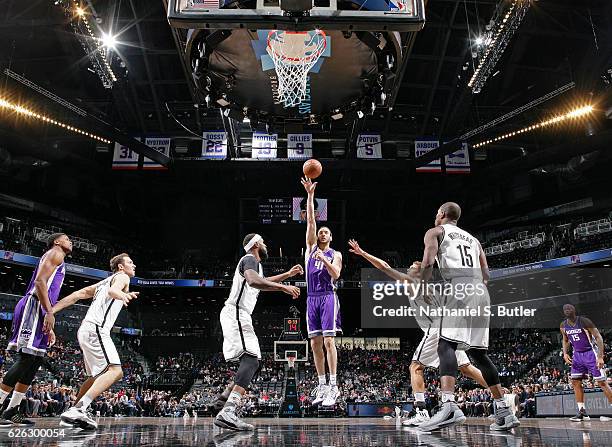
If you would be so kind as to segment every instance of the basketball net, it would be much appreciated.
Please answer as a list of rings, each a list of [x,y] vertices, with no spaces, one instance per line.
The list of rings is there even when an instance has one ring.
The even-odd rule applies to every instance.
[[[326,49],[327,44],[325,32],[319,30],[300,32],[273,30],[268,33],[267,52],[273,61],[278,79],[278,92],[279,100],[286,108],[298,106],[306,97],[307,79],[308,73],[317,62]]]
[[[289,368],[294,368],[295,363],[296,359],[296,357],[292,356],[287,356],[287,360]]]

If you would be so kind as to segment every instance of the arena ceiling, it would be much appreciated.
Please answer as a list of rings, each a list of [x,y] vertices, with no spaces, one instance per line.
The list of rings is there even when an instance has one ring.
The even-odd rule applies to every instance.
[[[612,2],[604,0],[535,0],[524,22],[511,41],[497,67],[497,72],[477,96],[466,86],[473,69],[472,53],[477,38],[489,22],[499,0],[428,0],[426,28],[417,35],[393,110],[379,110],[366,121],[366,129],[383,133],[385,139],[409,142],[418,136],[433,135],[442,139],[455,137],[569,83],[577,84],[570,92],[531,109],[485,135],[501,133],[558,113],[579,101],[592,100],[605,109],[611,105],[601,75],[612,63]],[[186,34],[167,25],[164,0],[89,0],[82,2],[98,19],[93,27],[95,32],[114,29],[123,66],[113,89],[104,89],[59,5],[54,0],[4,1],[0,19],[0,69],[8,68],[127,134],[154,134],[180,136],[187,134],[174,118],[196,132],[223,127],[218,109],[194,108],[195,97],[190,74],[181,57]],[[559,191],[525,180],[529,172],[538,169],[566,169],[560,165],[572,157],[608,145],[610,120],[602,122],[592,144],[574,143],[586,138],[584,126],[533,134],[489,147],[487,169],[463,179],[431,178],[406,175],[411,162],[342,160],[325,168],[339,171],[337,176],[326,178],[337,197],[368,196],[381,207],[379,192],[367,189],[373,184],[389,188],[389,197],[398,202],[398,219],[411,214],[415,203],[405,192],[417,194],[419,203],[437,199],[440,190],[460,190],[474,203],[507,203],[506,192],[490,192],[490,197],[482,198],[488,185],[520,189],[528,182],[530,195],[542,190],[543,199]],[[201,181],[201,165],[186,163],[168,177],[146,176],[109,176],[109,154],[97,152],[92,141],[51,127],[47,128],[15,119],[0,121],[0,148],[7,149],[14,166],[23,166],[23,170],[9,170],[13,182],[3,192],[20,191],[36,182],[45,193],[53,190],[35,172],[60,163],[74,175],[54,190],[61,197],[71,196],[79,204],[83,197],[120,195],[117,185],[143,186],[134,198],[117,200],[109,209],[126,209],[133,206],[144,221],[158,211],[157,199],[145,197],[153,190],[163,190],[173,197],[192,193],[213,194]],[[206,172],[208,181],[225,185],[213,193],[222,197],[244,195],[244,185],[259,182],[259,194],[269,194],[279,188],[295,188],[294,173],[284,169],[284,163],[268,164],[264,175],[257,163],[217,164]],[[1,88],[22,101],[89,129],[89,122],[1,73]],[[575,197],[582,197],[590,185],[573,183]],[[347,132],[342,124],[333,128],[334,136],[342,138]],[[261,184],[262,175],[274,176],[274,184]],[[105,197],[97,197],[90,205],[95,212]],[[0,175],[5,155],[0,149]],[[581,181],[592,180],[577,173]],[[512,181],[507,181],[508,172],[513,172]]]
[[[429,135],[454,136],[496,117],[572,81],[578,83],[574,93],[581,95],[596,89],[599,77],[612,55],[610,43],[612,4],[604,0],[537,0],[498,65],[498,72],[479,95],[473,95],[467,87],[467,77],[471,76],[474,42],[491,18],[498,0],[429,0],[427,7],[427,26],[418,35],[392,111],[380,110],[367,120],[367,128],[402,138]],[[185,30],[174,30],[166,23],[165,0],[84,1],[84,5],[98,17],[94,32],[113,29],[120,43],[117,48],[128,72],[110,90],[103,87],[91,68],[60,7],[52,0],[38,0],[30,2],[6,1],[0,24],[0,37],[4,43],[0,51],[0,64],[12,70],[126,131],[182,135],[184,131],[167,112],[166,103],[184,125],[195,130],[220,128],[221,123],[218,110],[199,110],[194,108],[195,99],[189,74],[180,55],[185,41]],[[552,101],[530,112],[534,116],[558,111],[559,101]],[[25,92],[29,98],[45,101],[32,92]]]

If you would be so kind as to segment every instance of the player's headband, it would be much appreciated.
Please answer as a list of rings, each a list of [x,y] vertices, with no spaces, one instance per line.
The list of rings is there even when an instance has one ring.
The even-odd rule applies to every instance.
[[[255,234],[255,235],[247,244],[244,248],[245,252],[249,252],[257,242],[262,241],[263,239],[259,234]]]

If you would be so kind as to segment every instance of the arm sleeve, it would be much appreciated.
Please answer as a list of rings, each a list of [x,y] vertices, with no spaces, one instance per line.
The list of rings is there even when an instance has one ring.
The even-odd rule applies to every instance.
[[[239,266],[239,271],[242,276],[244,276],[244,272],[249,269],[253,270],[257,273],[259,274],[259,263],[254,256],[246,256],[240,261]]]

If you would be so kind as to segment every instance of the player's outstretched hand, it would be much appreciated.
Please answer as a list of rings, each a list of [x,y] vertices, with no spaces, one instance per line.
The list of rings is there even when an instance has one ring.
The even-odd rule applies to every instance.
[[[410,270],[417,270],[417,271],[421,269],[421,265],[422,265],[421,261],[413,261],[412,265],[410,266]]]
[[[572,359],[570,355],[568,354],[564,354],[564,359],[566,363],[566,364],[571,365],[572,365]]]
[[[124,304],[124,306],[128,306],[129,302],[132,300],[137,298],[140,292],[129,292],[125,294],[124,295],[122,300]]]
[[[285,293],[292,296],[293,300],[299,298],[300,294],[300,290],[299,288],[295,286],[287,285],[281,290]]]
[[[302,177],[301,182],[305,189],[308,194],[314,194],[316,186],[317,186],[317,182],[313,183],[311,179],[307,177]]]
[[[294,265],[289,271],[289,273],[291,277],[304,274],[304,271],[302,266],[298,264],[299,265]]]
[[[363,256],[364,254],[364,250],[362,250],[357,241],[353,239],[349,239],[348,243],[350,247],[349,252],[356,254],[354,255]]]

